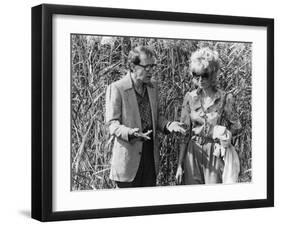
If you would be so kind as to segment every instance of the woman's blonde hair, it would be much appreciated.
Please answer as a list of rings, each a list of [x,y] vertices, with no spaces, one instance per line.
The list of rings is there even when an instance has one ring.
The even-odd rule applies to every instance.
[[[220,67],[220,62],[218,52],[210,49],[211,48],[205,47],[199,49],[192,53],[190,60],[190,71],[193,75],[193,73],[199,74],[208,73],[211,77],[212,86],[216,87],[216,77]]]

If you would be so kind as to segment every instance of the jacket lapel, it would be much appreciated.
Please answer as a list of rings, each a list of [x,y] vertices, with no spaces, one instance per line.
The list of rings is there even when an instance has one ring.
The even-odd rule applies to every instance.
[[[147,86],[147,88],[150,104],[152,117],[153,125],[153,132],[155,135],[156,129],[156,120],[157,108],[156,93],[156,89],[153,87]]]
[[[130,73],[128,73],[124,79],[124,85],[123,85],[125,93],[125,100],[128,101],[129,105],[127,105],[131,107],[132,108],[127,110],[131,111],[133,116],[135,116],[136,123],[141,132],[142,130],[142,128],[140,114],[138,105],[137,100],[136,94],[133,88],[132,81],[130,75]]]

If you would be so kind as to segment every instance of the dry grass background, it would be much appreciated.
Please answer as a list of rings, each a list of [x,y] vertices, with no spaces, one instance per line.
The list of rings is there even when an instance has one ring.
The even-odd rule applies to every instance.
[[[222,65],[218,81],[219,88],[233,93],[236,99],[236,108],[239,114],[243,129],[233,140],[241,162],[241,172],[239,178],[239,182],[250,182],[252,177],[251,166],[251,110],[251,92],[252,52],[251,43],[218,42],[213,41],[184,40],[123,37],[108,37],[84,35],[72,35],[71,49],[72,75],[71,86],[72,96],[71,139],[72,143],[71,152],[72,161],[71,184],[71,190],[87,190],[111,188],[116,186],[109,178],[111,150],[111,141],[104,125],[104,119],[105,93],[106,87],[114,81],[118,80],[126,74],[126,61],[129,50],[138,45],[151,45],[156,53],[158,67],[155,73],[155,79],[159,81],[161,113],[169,120],[178,120],[184,95],[188,91],[193,89],[194,85],[188,71],[188,61],[192,52],[201,47],[207,46],[218,51]],[[177,135],[165,135],[158,133],[161,141],[160,147],[161,159],[160,172],[157,179],[157,184],[162,186],[175,184],[175,175],[179,144]]]

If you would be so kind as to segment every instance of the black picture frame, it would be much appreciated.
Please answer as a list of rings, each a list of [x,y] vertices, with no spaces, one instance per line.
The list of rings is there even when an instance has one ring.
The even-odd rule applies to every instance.
[[[136,10],[128,9],[106,8],[74,6],[43,4],[32,8],[32,218],[42,221],[71,220],[76,219],[116,217],[142,215],[203,211],[236,209],[266,207],[270,207],[274,206],[274,19],[230,16],[209,15],[169,12]],[[266,27],[267,31],[267,131],[267,198],[254,200],[200,203],[190,204],[176,204],[156,206],[150,206],[123,208],[116,208],[85,210],[78,210],[54,212],[52,209],[52,202],[53,198],[52,193],[52,153],[53,119],[52,115],[53,105],[52,50],[52,19],[54,14],[89,16],[136,19],[205,23],[229,25],[244,25],[251,26]]]

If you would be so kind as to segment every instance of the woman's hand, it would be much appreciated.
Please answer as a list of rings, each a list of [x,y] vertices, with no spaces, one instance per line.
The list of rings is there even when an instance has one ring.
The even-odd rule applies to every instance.
[[[176,182],[177,184],[181,184],[182,182],[183,170],[181,165],[177,167],[177,170],[175,178],[176,176]]]
[[[219,139],[220,141],[220,143],[223,148],[227,148],[229,147],[231,143],[231,139],[232,135],[230,131],[226,129],[226,127],[218,125],[216,125],[215,127],[214,125],[213,132],[213,139]]]
[[[222,147],[226,149],[227,147],[228,149],[231,144],[231,141],[232,135],[230,131],[228,130],[226,130],[225,134],[220,139],[220,143]]]

